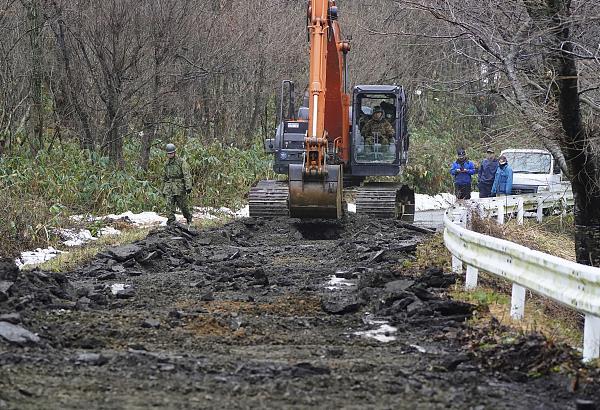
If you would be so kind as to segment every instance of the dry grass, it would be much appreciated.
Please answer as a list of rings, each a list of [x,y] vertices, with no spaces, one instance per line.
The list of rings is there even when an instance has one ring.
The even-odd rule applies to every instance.
[[[539,332],[553,340],[564,342],[579,348],[582,342],[582,323],[580,314],[555,302],[528,292],[525,310],[525,318],[521,321],[514,321],[510,316],[510,301],[512,286],[510,282],[480,271],[478,288],[474,291],[465,291],[461,280],[450,292],[452,298],[475,304],[478,308],[476,320],[489,321],[492,317],[511,328],[526,332]],[[527,221],[521,227],[513,220],[504,225],[498,225],[494,220],[474,220],[472,229],[488,235],[512,241],[536,250],[574,261],[575,255],[573,231],[568,228],[568,221],[563,221],[563,228],[559,217],[545,219],[543,224],[538,224],[534,221]],[[431,266],[440,266],[449,272],[451,264],[451,256],[444,246],[443,235],[439,234],[418,246],[416,266],[421,269]]]
[[[229,301],[222,301],[200,302],[187,300],[177,303],[178,309],[192,310],[201,308],[212,314],[222,314],[234,312],[257,315],[270,314],[282,316],[302,316],[313,315],[321,311],[320,303],[320,299],[312,297],[299,297],[291,295],[278,298],[274,303],[262,303]]]
[[[535,220],[525,220],[524,225],[518,225],[514,219],[510,220],[505,225],[499,225],[493,220],[487,219],[483,220],[474,216],[472,223],[473,230],[484,234],[511,241],[533,249],[575,262],[575,255],[574,232],[569,228],[568,221],[563,221],[558,217],[547,218],[542,224],[538,224]],[[559,228],[562,223],[565,229]]]
[[[45,271],[60,272],[69,271],[93,260],[98,253],[110,247],[131,243],[145,238],[148,234],[150,228],[130,228],[122,231],[121,235],[115,236],[110,235],[101,237],[97,241],[89,242],[84,246],[70,249],[67,253],[63,253],[48,261],[38,265],[27,266],[26,269],[33,269],[37,267]]]
[[[68,251],[42,264],[26,266],[26,269],[30,270],[38,267],[46,271],[61,272],[73,270],[80,266],[93,260],[98,253],[111,247],[127,244],[144,239],[153,227],[136,227],[126,222],[116,221],[111,225],[115,228],[121,230],[121,235],[110,235],[104,236],[95,241],[88,242],[84,246],[66,249]],[[197,219],[193,221],[192,226],[200,231],[222,226],[232,220],[232,217],[224,216],[214,219]]]

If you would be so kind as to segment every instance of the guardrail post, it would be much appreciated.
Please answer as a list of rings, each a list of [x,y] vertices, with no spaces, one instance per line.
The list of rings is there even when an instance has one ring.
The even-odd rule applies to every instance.
[[[538,201],[537,208],[537,216],[536,214],[537,222],[540,223],[541,223],[543,219],[543,199],[539,199]]]
[[[452,272],[458,274],[462,274],[463,269],[463,265],[461,260],[455,256],[453,254],[452,259]]]
[[[513,319],[518,320],[523,319],[524,315],[525,302],[526,292],[526,288],[516,284],[512,284],[511,311],[510,315]]]
[[[467,290],[471,290],[476,288],[477,287],[478,277],[478,269],[472,266],[468,265],[467,264],[466,272],[465,285],[465,289]]]
[[[585,317],[584,336],[583,361],[586,362],[600,357],[600,318],[598,317],[586,314]]]
[[[497,210],[497,221],[500,225],[504,224],[505,214],[505,208],[503,204],[499,204]]]
[[[524,201],[522,197],[520,197],[518,198],[517,207],[517,224],[519,225],[523,225],[524,215]]]

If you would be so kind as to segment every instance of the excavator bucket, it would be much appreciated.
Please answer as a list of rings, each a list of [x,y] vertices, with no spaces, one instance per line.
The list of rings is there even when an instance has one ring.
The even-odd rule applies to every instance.
[[[343,216],[342,201],[343,177],[340,165],[327,165],[327,173],[321,176],[310,176],[304,175],[302,164],[289,164],[289,208],[291,217],[300,218],[331,219],[338,219]]]

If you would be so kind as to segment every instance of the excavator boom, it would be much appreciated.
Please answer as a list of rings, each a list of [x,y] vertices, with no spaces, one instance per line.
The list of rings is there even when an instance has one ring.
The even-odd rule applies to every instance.
[[[309,83],[309,109],[308,124],[305,141],[305,153],[303,163],[290,165],[289,172],[290,214],[294,217],[329,218],[339,218],[342,214],[342,192],[343,166],[349,157],[349,132],[348,110],[351,98],[342,89],[344,71],[345,55],[349,50],[349,44],[341,40],[339,26],[337,22],[337,7],[334,0],[310,0],[307,5],[307,25],[309,33],[310,50]]]

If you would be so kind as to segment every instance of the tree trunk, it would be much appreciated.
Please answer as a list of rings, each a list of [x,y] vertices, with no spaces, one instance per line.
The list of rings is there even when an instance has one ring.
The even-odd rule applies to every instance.
[[[32,123],[33,134],[30,140],[30,147],[34,155],[43,148],[44,113],[43,100],[43,82],[42,61],[43,49],[41,35],[43,26],[41,5],[38,0],[32,0],[28,5],[27,15],[29,22],[29,32],[32,60],[31,88],[32,110],[30,119]]]
[[[254,84],[253,90],[254,94],[253,105],[251,117],[246,130],[246,136],[241,142],[246,146],[251,145],[250,137],[253,139],[258,127],[258,123],[263,106],[263,91],[265,83],[265,67],[266,63],[264,57],[261,55],[259,63],[259,68],[257,72],[257,78]]]
[[[120,169],[124,168],[123,149],[123,138],[121,133],[122,127],[122,122],[118,108],[118,103],[116,100],[117,97],[114,92],[109,92],[110,98],[107,104],[106,119],[107,132],[104,147],[108,154],[111,163]]]
[[[593,138],[584,127],[580,107],[580,99],[578,89],[578,70],[573,51],[573,44],[570,40],[569,6],[570,2],[566,0],[559,1],[548,2],[557,8],[549,10],[553,13],[553,21],[556,25],[554,31],[558,46],[555,58],[551,61],[556,65],[557,79],[558,105],[560,118],[564,131],[563,137],[560,142],[571,174],[571,181],[575,200],[576,248],[576,257],[578,263],[596,266],[600,266],[600,190],[597,185],[600,180],[600,158],[593,151],[590,144]]]
[[[156,136],[158,129],[158,123],[160,116],[160,105],[159,94],[161,82],[160,79],[159,67],[160,63],[157,58],[157,50],[155,49],[154,67],[153,80],[151,113],[149,118],[146,119],[146,126],[142,136],[142,142],[139,166],[145,171],[148,169],[152,144]]]
[[[62,54],[63,64],[65,69],[67,94],[69,98],[69,102],[73,106],[76,115],[81,124],[82,131],[83,131],[80,137],[80,145],[82,149],[86,149],[92,151],[95,149],[96,143],[90,124],[89,116],[78,96],[76,89],[76,81],[73,74],[71,66],[70,52],[67,47],[65,39],[65,24],[62,18],[59,18],[57,22],[58,26],[57,41]]]

